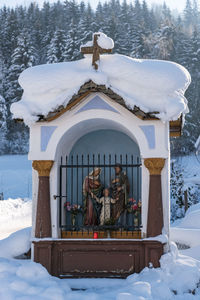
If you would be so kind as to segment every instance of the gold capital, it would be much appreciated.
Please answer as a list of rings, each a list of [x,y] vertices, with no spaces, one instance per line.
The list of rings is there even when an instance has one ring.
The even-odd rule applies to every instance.
[[[49,176],[50,174],[51,169],[53,165],[54,161],[50,160],[36,160],[32,162],[32,167],[37,171],[39,176]]]
[[[151,176],[152,175],[160,175],[163,168],[165,164],[165,159],[163,158],[146,158],[145,160],[144,158],[144,163],[145,167],[149,170]]]

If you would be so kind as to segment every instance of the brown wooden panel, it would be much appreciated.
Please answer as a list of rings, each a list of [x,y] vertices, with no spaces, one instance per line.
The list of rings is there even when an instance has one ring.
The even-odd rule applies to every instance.
[[[148,268],[149,264],[150,262],[155,268],[160,267],[160,265],[159,261],[161,256],[162,256],[163,252],[163,244],[156,242],[158,243],[147,243],[145,246],[145,264]]]
[[[52,267],[51,261],[52,257],[52,244],[50,243],[46,244],[40,243],[35,243],[34,246],[34,261],[40,263],[47,269],[50,274],[52,271],[51,267]]]
[[[61,275],[67,275],[68,273],[76,275],[80,275],[80,274],[96,276],[100,273],[106,274],[106,273],[119,275],[128,274],[134,272],[135,262],[134,260],[135,256],[127,252],[121,252],[115,251],[111,252],[92,251],[90,254],[88,251],[66,252],[62,251],[64,252],[60,252],[62,265]]]
[[[163,246],[159,241],[141,240],[102,240],[68,240],[64,240],[50,241],[46,240],[44,241],[34,242],[34,261],[39,262],[54,276],[63,277],[119,277],[124,278],[135,272],[139,272],[151,262],[155,267],[159,266],[159,260],[163,252]]]

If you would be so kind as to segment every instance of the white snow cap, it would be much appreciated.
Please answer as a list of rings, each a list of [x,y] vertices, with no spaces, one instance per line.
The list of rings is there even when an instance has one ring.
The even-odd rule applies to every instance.
[[[176,120],[183,114],[188,112],[187,100],[184,96],[184,93],[191,81],[190,75],[184,67],[173,62],[157,60],[140,60],[117,54],[109,55],[101,55],[99,66],[97,71],[92,67],[91,56],[87,56],[83,59],[76,61],[42,65],[29,68],[22,72],[19,78],[19,82],[24,91],[21,101],[12,104],[11,108],[14,118],[18,118],[23,119],[25,123],[29,125],[38,120],[38,115],[45,115],[62,105],[66,107],[73,95],[77,93],[82,85],[90,80],[100,85],[104,85],[123,98],[127,106],[132,109],[137,106],[146,113],[151,112],[160,112],[157,116],[164,121]],[[110,46],[111,41],[105,35],[101,34],[98,41],[103,48]]]
[[[101,32],[97,32],[93,34],[93,38],[94,40],[94,35],[98,35],[97,40],[98,46],[99,46],[104,49],[113,49],[114,47],[114,41],[109,37],[105,34]],[[85,44],[80,46],[82,47],[79,48],[84,47],[89,47],[93,46],[93,39],[92,41],[89,41]]]
[[[100,47],[106,49],[113,49],[114,47],[114,41],[109,37],[105,34],[100,32],[99,32],[95,33],[95,34],[99,35],[97,39],[97,42]],[[94,37],[94,34],[93,35]]]

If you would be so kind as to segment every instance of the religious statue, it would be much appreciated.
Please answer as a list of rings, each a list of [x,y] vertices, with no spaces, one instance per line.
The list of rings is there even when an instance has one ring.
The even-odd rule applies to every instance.
[[[115,201],[115,203],[112,207],[112,217],[116,222],[125,210],[126,205],[128,200],[129,190],[130,189],[129,182],[127,175],[122,170],[122,168],[120,164],[116,164],[114,168],[115,168],[115,178],[112,180],[111,185],[112,197]]]
[[[100,214],[100,223],[101,227],[103,225],[109,224],[109,223],[111,220],[111,204],[115,204],[116,202],[116,200],[112,199],[109,195],[110,192],[108,188],[105,188],[103,191],[103,196],[100,198],[99,198],[94,195],[92,195],[96,200],[98,203],[102,204],[102,206]]]
[[[88,176],[84,179],[83,188],[83,194],[85,198],[85,216],[84,225],[88,226],[91,225],[98,225],[99,221],[99,212],[101,207],[95,198],[98,197],[99,199],[102,195],[102,191],[103,187],[101,183],[100,178],[101,169],[99,168],[95,168],[94,170],[90,172]]]

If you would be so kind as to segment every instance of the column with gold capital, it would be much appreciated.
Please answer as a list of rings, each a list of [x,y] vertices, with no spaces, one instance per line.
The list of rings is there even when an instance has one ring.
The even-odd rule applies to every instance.
[[[164,222],[163,221],[163,212],[162,193],[161,176],[161,172],[165,164],[165,159],[163,158],[147,158],[143,161],[145,166],[149,171],[150,176],[149,183],[149,200],[148,207],[147,228],[147,237],[154,237],[158,235],[162,234],[162,230]]]
[[[49,178],[50,172],[54,162],[50,160],[35,160],[32,164],[33,168],[38,172],[39,183],[38,184],[38,193],[37,204],[36,215],[35,236],[36,238],[40,238],[51,237],[51,221],[50,200],[50,187]]]

